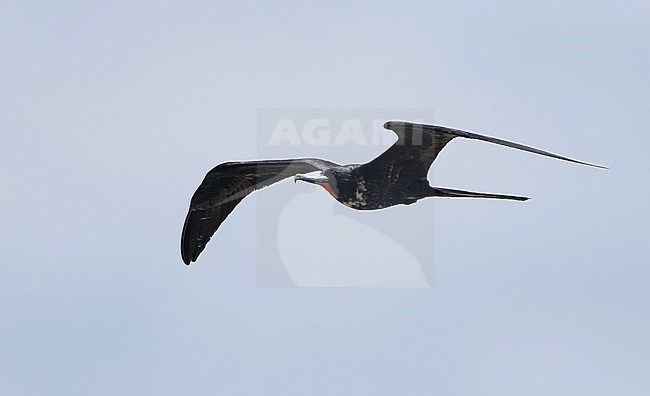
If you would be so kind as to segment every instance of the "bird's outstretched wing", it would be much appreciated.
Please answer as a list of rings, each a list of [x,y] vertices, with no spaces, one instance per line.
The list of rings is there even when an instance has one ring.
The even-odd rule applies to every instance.
[[[397,165],[402,168],[402,172],[407,171],[426,177],[428,170],[440,151],[453,139],[457,137],[480,140],[505,146],[545,156],[580,164],[601,168],[605,167],[576,160],[524,145],[496,138],[457,129],[441,126],[413,123],[402,121],[389,121],[384,124],[385,128],[397,133],[398,139],[389,149],[367,164],[371,167],[382,166],[387,163],[393,165]]]
[[[312,158],[302,159],[250,161],[242,162],[229,162],[218,165],[207,173],[203,181],[194,194],[191,200],[189,211],[186,217],[181,238],[181,255],[183,260],[187,265],[196,260],[220,225],[242,199],[252,192],[299,173],[307,173],[330,168],[338,165],[328,161]]]

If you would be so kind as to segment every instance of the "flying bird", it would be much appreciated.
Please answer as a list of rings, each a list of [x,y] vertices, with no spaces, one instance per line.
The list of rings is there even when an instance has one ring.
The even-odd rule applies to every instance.
[[[339,165],[333,162],[315,158],[308,158],[230,162],[220,164],[208,172],[191,199],[189,211],[185,219],[181,240],[181,255],[185,264],[189,265],[196,260],[216,231],[241,200],[254,191],[293,176],[295,181],[303,181],[321,186],[335,199],[348,207],[359,210],[375,210],[400,204],[409,205],[423,198],[434,197],[486,198],[525,201],[529,197],[473,192],[430,186],[427,177],[428,171],[439,153],[450,141],[457,137],[480,140],[574,163],[600,168],[604,167],[572,159],[528,146],[449,127],[413,123],[404,121],[387,121],[383,128],[393,131],[399,138],[394,144],[376,158],[364,164]],[[317,171],[316,175],[306,175]]]

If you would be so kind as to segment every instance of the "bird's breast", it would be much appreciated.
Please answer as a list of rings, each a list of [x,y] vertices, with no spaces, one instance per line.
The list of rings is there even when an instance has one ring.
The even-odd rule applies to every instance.
[[[383,196],[385,191],[379,190],[372,185],[372,183],[368,183],[363,177],[359,177],[354,184],[345,186],[346,188],[341,189],[338,200],[343,204],[351,208],[359,210],[371,210],[384,208],[393,205]]]

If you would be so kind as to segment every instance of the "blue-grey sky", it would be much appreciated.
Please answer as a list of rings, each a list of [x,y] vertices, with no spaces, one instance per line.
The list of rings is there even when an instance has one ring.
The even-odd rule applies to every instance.
[[[330,2],[318,5],[299,2],[73,2],[3,1],[0,7],[1,240],[0,315],[0,393],[10,395],[135,394],[424,395],[645,395],[650,387],[650,279],[648,155],[650,144],[650,5],[642,1],[444,2]],[[529,203],[430,199],[405,208],[418,223],[405,230],[413,239],[424,233],[433,240],[411,254],[434,261],[435,281],[431,288],[258,288],[258,247],[254,230],[260,220],[255,204],[294,194],[327,193],[288,182],[260,192],[235,210],[195,265],[187,269],[179,254],[180,231],[190,198],[206,171],[221,161],[257,158],[262,146],[257,120],[259,109],[330,109],[435,109],[430,121],[509,139],[611,167],[607,172],[477,142],[455,140],[443,151],[431,176],[438,185],[471,190],[528,195]],[[319,147],[319,153],[337,162],[356,161],[360,148]],[[280,147],[289,156],[309,155],[308,148]],[[299,225],[301,218],[294,213],[281,223]],[[364,221],[363,214],[349,210],[346,219]],[[384,148],[368,147],[366,160]]]

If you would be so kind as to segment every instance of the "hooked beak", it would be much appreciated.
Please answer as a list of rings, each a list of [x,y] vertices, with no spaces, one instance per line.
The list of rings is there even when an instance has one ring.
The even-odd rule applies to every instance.
[[[294,182],[299,181],[303,181],[314,184],[319,185],[325,189],[331,195],[338,200],[339,198],[338,191],[335,186],[332,185],[330,179],[322,174],[314,176],[309,176],[301,174],[294,175]]]
[[[308,183],[317,184],[322,184],[329,183],[329,179],[325,176],[321,175],[313,176],[309,176],[301,174],[298,174],[294,176],[294,182],[301,181],[310,182]]]

